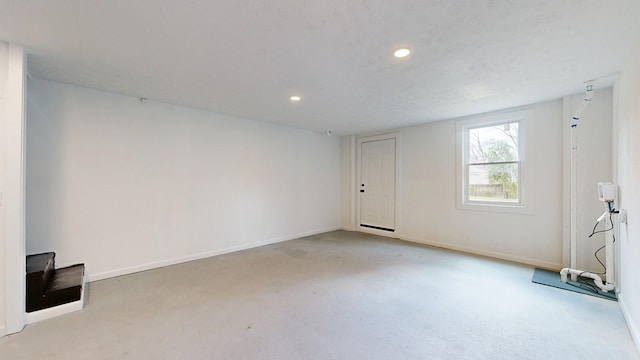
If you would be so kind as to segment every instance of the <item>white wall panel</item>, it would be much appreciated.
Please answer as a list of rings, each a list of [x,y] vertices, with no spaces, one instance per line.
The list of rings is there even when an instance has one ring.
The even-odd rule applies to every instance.
[[[614,135],[614,145],[618,153],[617,170],[617,177],[620,187],[620,208],[625,210],[628,215],[627,224],[621,224],[619,243],[620,264],[619,283],[619,299],[628,324],[637,346],[640,350],[640,276],[640,211],[640,141],[640,79],[640,45],[636,45],[620,72],[619,80],[616,86],[617,102],[617,131]],[[637,40],[634,44],[640,44]]]
[[[334,229],[340,228],[340,139],[326,135],[150,101],[143,103],[134,98],[41,80],[31,80],[29,84],[27,183],[27,253],[56,251],[59,264],[86,262],[89,278],[93,280]]]
[[[534,113],[534,132],[526,134],[528,141],[534,141],[534,158],[535,208],[533,214],[513,214],[460,209],[456,207],[456,120],[448,120],[402,129],[402,192],[400,204],[402,214],[398,237],[409,240],[554,268],[561,268],[562,224],[562,153],[563,149],[562,130],[562,100],[556,100],[516,109],[532,109]]]

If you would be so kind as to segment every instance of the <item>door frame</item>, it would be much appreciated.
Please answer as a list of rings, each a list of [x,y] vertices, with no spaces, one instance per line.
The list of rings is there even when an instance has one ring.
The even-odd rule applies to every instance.
[[[388,237],[399,238],[400,230],[400,198],[401,190],[400,181],[401,165],[400,161],[401,137],[399,132],[389,133],[359,137],[357,138],[356,151],[356,181],[353,185],[356,196],[356,222],[355,227],[357,231],[367,233]],[[388,140],[393,138],[395,141],[395,200],[394,202],[395,206],[394,212],[395,220],[395,227],[393,232],[366,227],[361,226],[361,198],[360,193],[362,157],[362,143],[374,141]]]

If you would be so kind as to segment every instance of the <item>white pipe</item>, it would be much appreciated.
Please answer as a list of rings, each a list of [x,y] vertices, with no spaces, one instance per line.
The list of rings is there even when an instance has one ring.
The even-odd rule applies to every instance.
[[[605,231],[605,262],[606,282],[610,284],[615,284],[615,269],[613,265],[614,263],[614,236],[613,231],[615,231],[612,223],[611,212],[609,217],[605,217],[605,229],[611,229],[611,231]]]
[[[575,121],[580,119],[581,114],[586,108],[592,100],[593,98],[594,93],[593,86],[594,80],[590,80],[585,82],[586,86],[585,96],[577,111],[575,112],[573,117],[571,119]]]
[[[575,269],[577,266],[577,175],[577,125],[571,125],[571,147],[570,170],[570,267]],[[577,281],[577,277],[572,274],[572,281]]]
[[[577,127],[581,114],[591,102],[594,94],[593,87],[594,80],[586,81],[586,92],[583,101],[572,118],[570,124],[571,128],[570,189],[570,264],[571,268],[563,268],[560,272],[562,282],[567,283],[567,277],[570,273],[572,281],[577,281],[577,276],[591,278],[594,282],[604,293],[614,289],[613,281],[610,281],[604,284],[600,276],[596,274],[586,271],[576,270],[577,264],[577,183]],[[613,254],[613,245],[612,236],[607,239],[606,246],[606,272],[611,274],[610,280],[613,280],[613,272],[612,266]],[[605,213],[598,219],[598,223],[604,219],[608,220]]]
[[[577,277],[577,276],[591,278],[594,282],[594,284],[600,288],[603,292],[607,292],[614,289],[614,284],[603,284],[603,282],[599,275],[590,272],[573,269],[568,268],[564,268],[560,271],[561,277],[561,281],[565,283],[567,282],[567,275],[570,274]]]
[[[594,95],[593,86],[594,80],[585,81],[586,86],[585,95],[583,101],[575,113],[570,122],[571,130],[571,138],[570,177],[570,208],[569,212],[570,218],[570,267],[574,270],[577,266],[577,164],[578,160],[577,151],[578,145],[577,122],[580,118],[581,114],[590,103]],[[577,275],[572,273],[571,276],[572,281],[577,281]]]

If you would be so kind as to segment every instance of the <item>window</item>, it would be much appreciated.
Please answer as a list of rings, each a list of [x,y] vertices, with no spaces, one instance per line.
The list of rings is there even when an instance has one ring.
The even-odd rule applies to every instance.
[[[528,130],[531,126],[532,111],[521,111],[479,118],[462,120],[457,123],[458,137],[458,207],[466,209],[514,212],[530,212],[532,203],[531,187],[526,187],[529,173],[530,161],[530,151],[526,146],[525,137]]]
[[[519,145],[519,121],[505,123],[473,128],[467,128],[467,145],[465,149],[467,161],[466,166],[466,180],[465,193],[467,202],[514,203],[520,203],[518,180],[520,176]]]

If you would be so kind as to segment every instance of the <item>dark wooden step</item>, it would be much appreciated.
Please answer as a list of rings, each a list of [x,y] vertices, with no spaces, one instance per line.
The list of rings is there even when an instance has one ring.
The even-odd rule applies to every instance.
[[[47,288],[41,301],[41,306],[36,310],[44,309],[80,300],[83,286],[84,268],[84,264],[78,264],[67,267],[56,269],[49,285]]]
[[[30,255],[26,257],[26,305],[27,311],[33,311],[33,309],[38,306],[39,299],[43,297],[48,286],[55,271],[55,253],[51,252],[46,253]]]
[[[78,264],[63,268],[55,269],[55,253],[49,252],[45,253],[32,255],[27,256],[26,271],[26,311],[31,312],[40,310],[77,301],[81,299],[84,276],[84,264]]]

